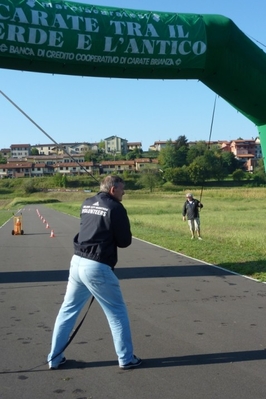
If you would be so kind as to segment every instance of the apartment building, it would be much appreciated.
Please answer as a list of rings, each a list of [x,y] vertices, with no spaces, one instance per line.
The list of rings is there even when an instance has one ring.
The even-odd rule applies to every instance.
[[[105,139],[104,138],[105,146],[105,153],[110,154],[115,154],[117,153],[122,154],[126,154],[128,151],[128,147],[127,140],[116,136],[111,136]]]
[[[235,156],[238,160],[242,162],[243,166],[247,171],[252,172],[253,172],[255,165],[256,167],[257,160],[256,156],[258,153],[258,149],[256,148],[258,143],[258,138],[256,143],[255,139],[247,140],[240,139],[238,140],[234,140],[230,142],[230,150]]]
[[[20,158],[25,157],[29,155],[30,155],[31,151],[31,145],[29,144],[12,144],[10,147],[11,157],[14,158]]]

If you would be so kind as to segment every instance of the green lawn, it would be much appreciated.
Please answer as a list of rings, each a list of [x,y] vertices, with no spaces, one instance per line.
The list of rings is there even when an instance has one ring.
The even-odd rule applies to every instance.
[[[130,192],[125,195],[123,203],[127,210],[130,219],[133,236],[192,257],[266,282],[266,248],[265,244],[266,218],[266,208],[264,204],[266,196],[266,188],[222,188],[220,189],[207,189],[203,190],[202,202],[204,206],[201,212],[201,226],[203,241],[191,240],[187,222],[183,222],[181,213],[186,191],[180,191],[173,194],[159,193],[146,194]],[[78,196],[68,193],[66,198],[60,197],[61,202],[45,205],[55,209],[78,217],[81,203],[87,194],[82,193]],[[11,212],[1,210],[0,215],[0,224],[4,223],[4,219],[11,216]],[[42,197],[33,201],[47,201],[42,193]],[[194,191],[194,196],[199,199],[200,191]],[[19,208],[19,200],[14,205]],[[189,187],[187,191],[192,191]]]
[[[263,203],[266,196],[266,188],[238,188],[236,189],[211,189],[203,191],[202,202],[204,206],[201,212],[201,226],[203,241],[191,240],[187,222],[183,222],[181,212],[185,197],[183,192],[169,195],[160,193],[152,194],[126,194],[123,203],[127,210],[131,223],[132,232],[134,236],[161,246],[178,252],[260,280],[266,282],[266,248],[265,244],[266,218],[266,208]],[[64,203],[49,205],[58,210],[78,216],[81,203],[74,203]],[[195,192],[194,196],[199,198],[200,192]]]

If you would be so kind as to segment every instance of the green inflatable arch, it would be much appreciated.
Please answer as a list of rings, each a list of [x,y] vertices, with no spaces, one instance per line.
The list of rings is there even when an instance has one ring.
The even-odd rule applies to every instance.
[[[206,15],[184,14],[94,6],[75,2],[49,0],[0,0],[0,67],[4,68],[47,73],[85,76],[148,79],[198,79],[223,98],[258,127],[264,157],[266,152],[266,54],[257,46],[229,19],[220,15]]]

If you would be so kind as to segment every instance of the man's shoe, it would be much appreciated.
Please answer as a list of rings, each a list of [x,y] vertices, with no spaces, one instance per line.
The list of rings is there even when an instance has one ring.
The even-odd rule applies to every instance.
[[[57,366],[51,366],[49,363],[49,368],[50,370],[54,370],[59,369],[57,368],[66,363],[66,359],[67,358],[63,357],[60,362]]]
[[[134,355],[134,357],[132,361],[131,362],[124,365],[119,365],[120,369],[127,370],[132,368],[137,367],[142,364],[142,360]]]
[[[198,240],[202,240],[202,239],[199,235]]]
[[[192,236],[191,239],[192,240],[196,237]]]

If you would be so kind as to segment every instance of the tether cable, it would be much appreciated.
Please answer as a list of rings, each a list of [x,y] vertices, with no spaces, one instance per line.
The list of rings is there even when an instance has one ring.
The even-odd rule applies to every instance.
[[[69,338],[69,339],[61,351],[55,355],[48,361],[47,361],[43,364],[45,365],[53,360],[57,357],[64,352],[64,351],[70,344],[76,335],[78,331],[83,323],[92,304],[94,300],[95,297],[93,295],[92,297],[86,312],[85,313],[83,317],[78,325]],[[35,366],[35,367],[30,370],[32,370],[41,366]]]
[[[91,173],[73,157],[64,147],[59,144],[43,129],[31,118],[30,118],[28,114],[27,114],[2,91],[0,89],[0,94],[1,94],[16,108],[32,123],[47,137],[59,148],[62,150],[76,163],[98,183],[99,183],[97,179],[94,177],[92,173]]]
[[[215,97],[213,109],[211,123],[210,129],[208,143],[207,148],[209,151],[210,147],[211,139],[213,127],[215,112],[216,108],[217,94]],[[203,182],[201,189],[200,197],[199,202],[201,202],[203,192],[204,184]]]
[[[249,35],[246,36],[249,36],[253,41],[258,43],[264,47],[266,47],[266,45],[255,38]]]
[[[58,356],[64,352],[64,351],[70,344],[76,335],[78,331],[83,323],[92,304],[95,298],[93,295],[92,297],[86,312],[81,320],[69,338],[69,339],[61,351],[52,357],[50,360],[28,369],[18,370],[12,371],[8,371],[0,372],[0,376],[2,374],[7,374],[24,373],[33,371],[38,368],[44,366],[53,360]]]
[[[62,146],[60,145],[31,118],[15,103],[4,93],[0,89],[0,94],[1,94],[17,109],[32,123],[47,137],[58,147],[62,149],[72,160],[76,163],[88,174],[98,183],[100,182],[82,165]],[[0,374],[14,373],[23,372],[28,372],[45,365],[47,364],[64,352],[64,351],[70,344],[76,335],[84,321],[92,304],[94,300],[94,296],[92,296],[90,303],[87,310],[84,315],[80,322],[69,338],[69,339],[61,351],[55,355],[48,361],[46,361],[46,362],[26,370],[21,370],[8,372],[0,372]]]

